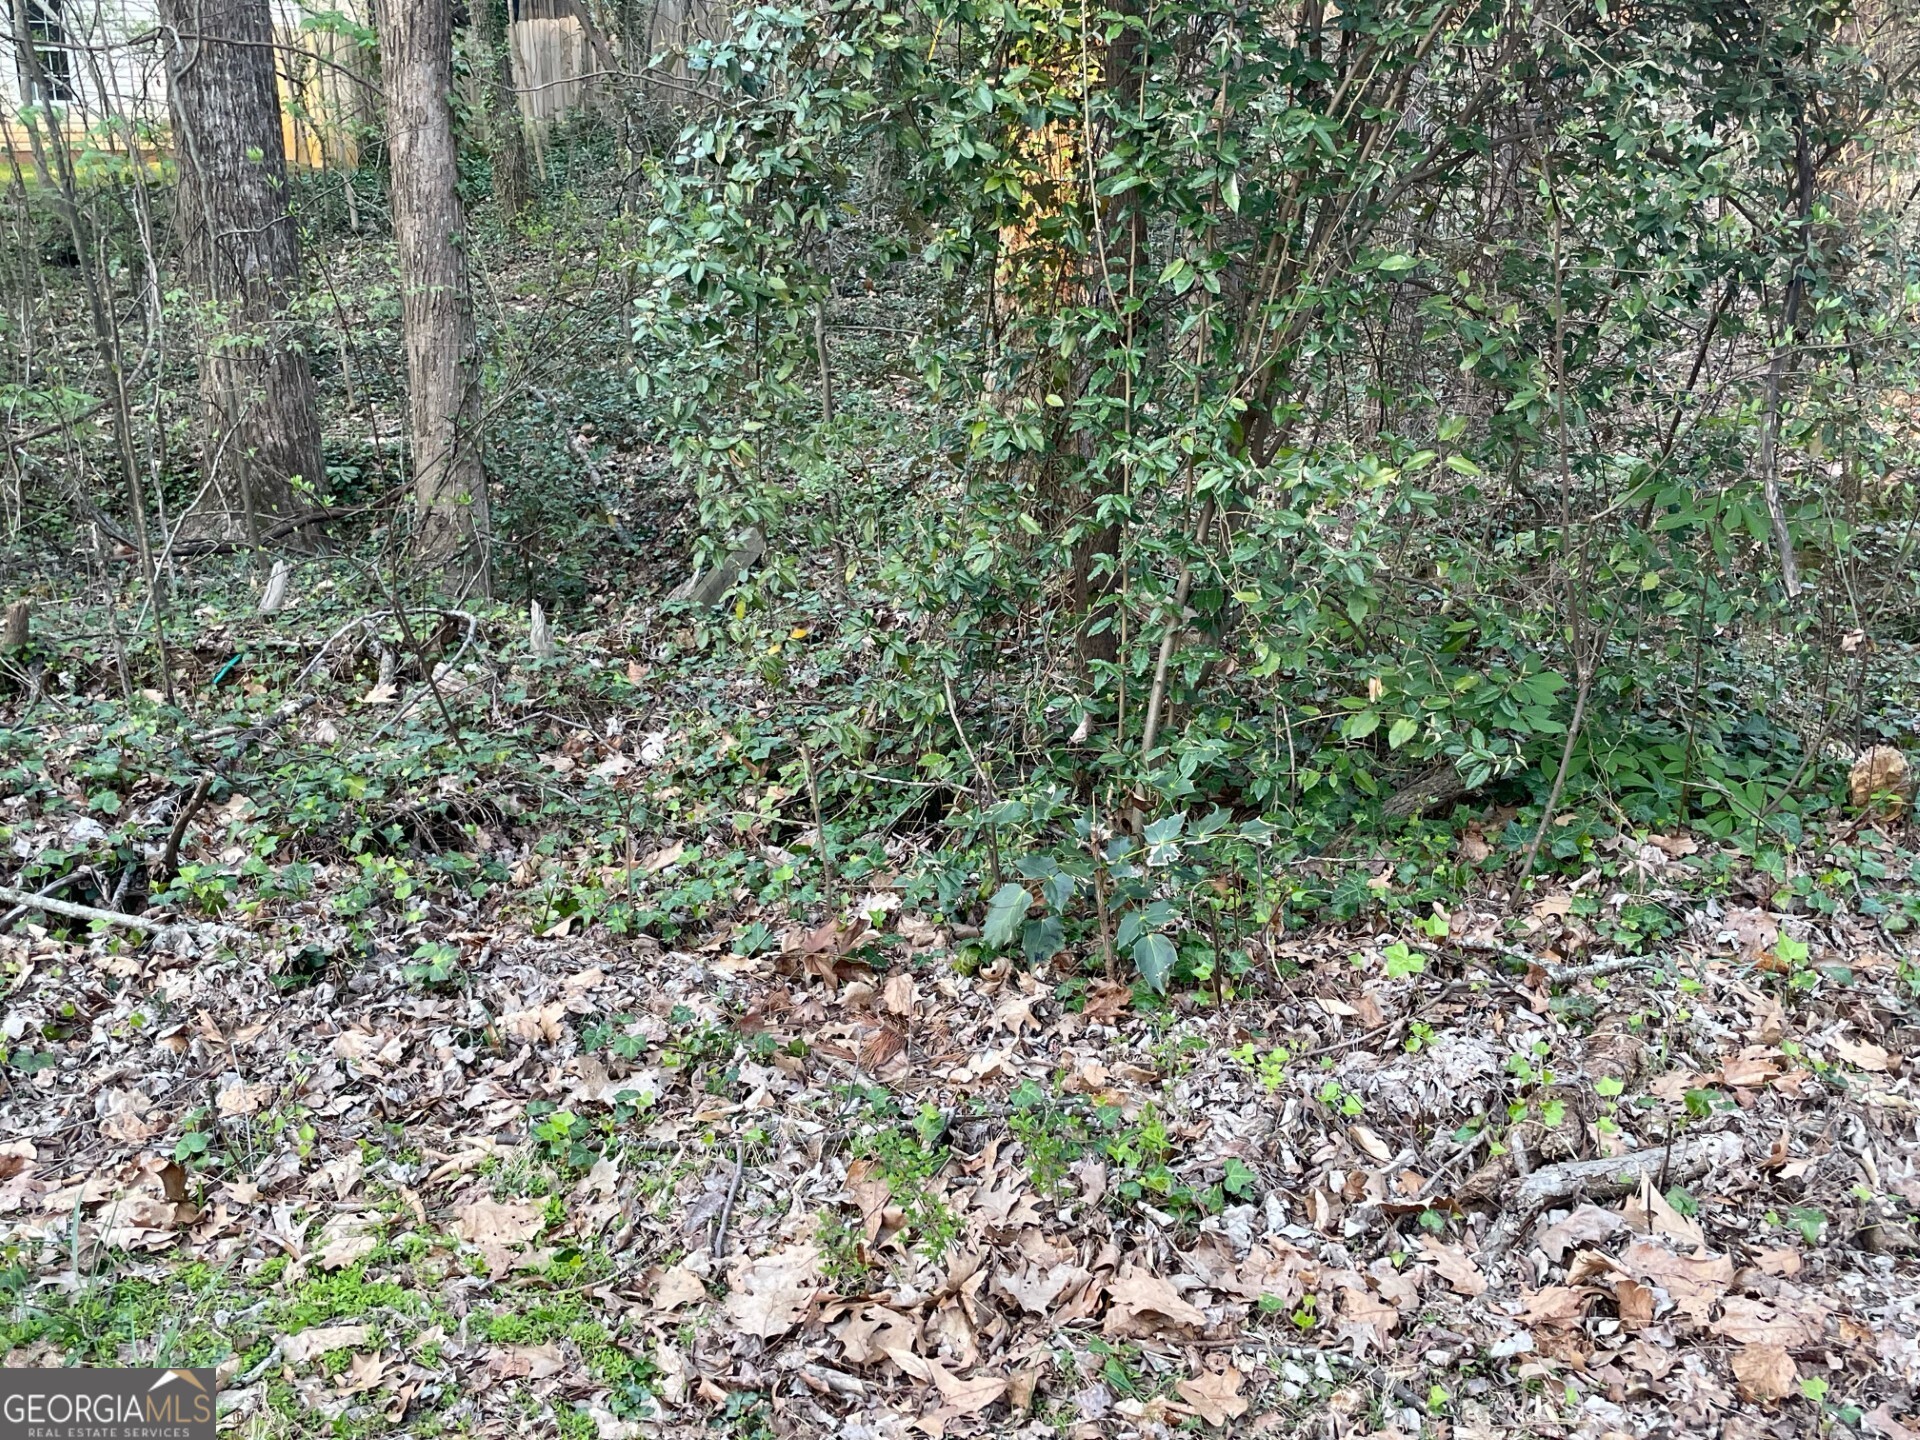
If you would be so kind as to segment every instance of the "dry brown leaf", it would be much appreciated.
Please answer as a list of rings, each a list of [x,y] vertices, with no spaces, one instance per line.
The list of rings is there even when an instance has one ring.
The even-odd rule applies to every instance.
[[[379,1387],[386,1373],[386,1363],[378,1353],[366,1352],[352,1356],[346,1371],[336,1378],[335,1386],[347,1394],[356,1394]]]
[[[1090,1273],[1075,1263],[1063,1262],[1047,1267],[1029,1265],[1017,1270],[1002,1270],[994,1275],[993,1290],[1030,1314],[1045,1315],[1062,1296],[1091,1278]]]
[[[1897,748],[1882,745],[1869,748],[1856,760],[1849,773],[1849,798],[1856,809],[1866,809],[1877,796],[1888,796],[1887,813],[1898,814],[1912,788],[1911,771],[1905,756]]]
[[[96,1104],[97,1112],[101,1117],[100,1132],[105,1138],[131,1145],[142,1145],[157,1132],[162,1117],[154,1115],[154,1102],[141,1090],[115,1088],[107,1091]]]
[[[1643,1372],[1655,1380],[1661,1380],[1676,1367],[1680,1358],[1678,1351],[1670,1346],[1657,1345],[1643,1337],[1635,1339],[1617,1354],[1617,1358],[1626,1368]]]
[[[1575,1286],[1597,1282],[1612,1284],[1618,1273],[1618,1268],[1610,1257],[1597,1250],[1584,1248],[1575,1252],[1567,1267],[1566,1284]]]
[[[352,1213],[333,1216],[318,1236],[318,1261],[323,1270],[336,1270],[348,1267],[369,1255],[379,1244],[379,1216],[367,1213]]]
[[[1656,1188],[1653,1172],[1650,1168],[1642,1172],[1639,1192],[1623,1204],[1622,1214],[1628,1225],[1639,1232],[1669,1235],[1696,1251],[1706,1248],[1706,1238],[1700,1226],[1692,1219],[1681,1214]]]
[[[1872,1072],[1886,1072],[1890,1067],[1891,1057],[1889,1051],[1878,1045],[1867,1041],[1856,1042],[1837,1035],[1829,1043],[1831,1049],[1842,1059],[1859,1069]]]
[[[1108,1284],[1109,1306],[1102,1332],[1108,1336],[1143,1337],[1173,1327],[1203,1328],[1207,1322],[1204,1313],[1182,1298],[1171,1282],[1135,1267]]]
[[[842,1344],[846,1362],[858,1366],[873,1364],[885,1358],[895,1349],[912,1352],[917,1326],[908,1316],[881,1305],[870,1304],[861,1306],[830,1328]]]
[[[654,1293],[653,1302],[655,1309],[662,1313],[670,1312],[684,1305],[701,1303],[707,1298],[705,1281],[697,1274],[684,1264],[674,1266],[663,1275]]]
[[[1015,1370],[1010,1375],[1006,1398],[1013,1415],[1022,1415],[1031,1410],[1034,1394],[1042,1371],[1040,1366],[1036,1365]]]
[[[812,1244],[799,1244],[741,1264],[732,1271],[724,1309],[739,1329],[766,1340],[784,1334],[804,1317],[820,1287],[820,1251]]]
[[[216,1106],[222,1118],[242,1118],[258,1113],[272,1098],[275,1088],[271,1083],[248,1083],[236,1081],[217,1092]]]
[[[1343,1283],[1340,1296],[1340,1317],[1336,1328],[1343,1335],[1359,1334],[1362,1339],[1370,1339],[1383,1353],[1386,1347],[1385,1342],[1399,1325],[1400,1309],[1384,1297],[1360,1284]]]
[[[677,841],[672,844],[653,851],[644,858],[641,867],[644,873],[651,875],[659,873],[677,864],[685,855],[685,845],[681,842]]]
[[[982,1375],[961,1379],[937,1363],[929,1361],[927,1365],[930,1375],[944,1402],[943,1409],[953,1412],[956,1417],[976,1414],[1006,1394],[1009,1382],[1002,1376]]]
[[[457,1208],[452,1229],[457,1237],[480,1246],[513,1244],[530,1241],[539,1233],[545,1222],[544,1208],[527,1201],[501,1201],[482,1199]]]
[[[1872,1410],[1866,1412],[1861,1421],[1862,1429],[1880,1440],[1920,1440],[1920,1422],[1904,1422],[1894,1417],[1889,1404],[1884,1402]]]
[[[1578,1324],[1594,1294],[1591,1289],[1566,1286],[1549,1286],[1524,1295],[1525,1305],[1520,1317],[1522,1323],[1530,1327],[1567,1328]]]
[[[1653,1322],[1656,1305],[1656,1298],[1653,1291],[1643,1283],[1628,1277],[1622,1277],[1615,1282],[1614,1292],[1621,1324],[1624,1330],[1637,1331],[1645,1328]]]
[[[1810,1297],[1802,1295],[1792,1308],[1742,1296],[1730,1296],[1724,1301],[1720,1317],[1709,1327],[1711,1333],[1749,1346],[1767,1344],[1797,1349],[1815,1344],[1823,1335],[1828,1310]]]
[[[1436,1270],[1455,1293],[1470,1298],[1483,1294],[1488,1287],[1488,1282],[1475,1263],[1463,1250],[1428,1236],[1422,1236],[1421,1242],[1427,1256],[1434,1264]]]
[[[912,1014],[916,998],[916,987],[912,975],[904,972],[890,977],[882,987],[881,998],[883,1008],[894,1015],[904,1017]]]
[[[1757,1252],[1753,1258],[1755,1267],[1764,1273],[1782,1278],[1791,1278],[1799,1274],[1803,1263],[1800,1253],[1792,1247],[1776,1247]]]
[[[1175,1387],[1177,1392],[1207,1424],[1219,1427],[1246,1413],[1250,1403],[1239,1394],[1245,1377],[1236,1369],[1229,1366],[1220,1371],[1205,1371],[1193,1379],[1178,1382]]]
[[[1713,1309],[1730,1287],[1735,1274],[1731,1260],[1722,1255],[1679,1256],[1658,1243],[1637,1239],[1619,1258],[1620,1267],[1630,1275],[1665,1290],[1680,1312],[1695,1323],[1705,1325]]]
[[[280,1356],[287,1364],[297,1366],[334,1351],[364,1345],[372,1334],[371,1326],[362,1324],[343,1325],[311,1328],[282,1338],[279,1343]]]
[[[1769,1046],[1750,1045],[1745,1047],[1734,1057],[1723,1063],[1721,1070],[1721,1082],[1730,1087],[1752,1089],[1761,1088],[1779,1075],[1785,1068],[1785,1060],[1781,1052]]]
[[[883,1354],[906,1374],[913,1378],[929,1382],[932,1377],[932,1369],[930,1363],[910,1349],[903,1346],[889,1346],[884,1348]]]
[[[1732,1355],[1730,1365],[1743,1398],[1760,1404],[1772,1404],[1793,1394],[1797,1386],[1798,1376],[1797,1366],[1785,1347],[1777,1344],[1745,1344]]]
[[[511,1346],[494,1350],[489,1357],[488,1369],[494,1376],[504,1379],[517,1378],[544,1379],[560,1373],[567,1367],[564,1355],[555,1341],[536,1346]]]
[[[1394,1152],[1381,1138],[1378,1134],[1364,1125],[1356,1124],[1348,1131],[1357,1147],[1379,1163],[1384,1164],[1392,1160]]]
[[[1582,1204],[1562,1220],[1539,1231],[1536,1242],[1553,1263],[1560,1263],[1568,1249],[1576,1245],[1593,1244],[1610,1237],[1624,1227],[1625,1223],[1620,1215],[1591,1204]]]

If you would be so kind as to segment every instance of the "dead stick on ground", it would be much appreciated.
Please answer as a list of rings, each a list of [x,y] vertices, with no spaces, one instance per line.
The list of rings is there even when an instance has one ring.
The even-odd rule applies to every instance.
[[[190,793],[181,805],[167,839],[157,873],[159,880],[169,880],[177,873],[179,852],[186,832],[194,817],[206,802],[214,777],[210,771],[199,777]]]
[[[717,1221],[712,1252],[713,1258],[717,1261],[724,1257],[729,1223],[744,1171],[744,1140],[736,1138],[734,1152],[734,1168],[727,1194]]]
[[[1683,1183],[1739,1161],[1744,1149],[1738,1136],[1722,1133],[1615,1157],[1566,1162],[1537,1169],[1520,1181],[1502,1218],[1490,1230],[1480,1252],[1490,1259],[1499,1257],[1524,1236],[1533,1219],[1550,1205],[1568,1203],[1581,1196],[1619,1195],[1641,1183],[1642,1176],[1661,1168]]]
[[[4,934],[35,908],[32,902],[18,904],[0,918],[0,935]],[[53,881],[35,893],[35,900],[42,899],[55,895],[69,884],[81,878],[80,872],[76,871]]]
[[[995,791],[990,777],[968,739],[961,721],[950,677],[943,676],[943,692],[949,715],[960,743],[974,769],[980,784],[980,804],[991,805],[995,804]],[[990,818],[987,823],[993,886],[996,892],[1002,887],[1003,879],[996,824]]]
[[[222,926],[163,921],[40,896],[10,887],[0,886],[0,901],[24,906],[31,910],[157,934],[183,932],[220,938],[231,934]]]
[[[816,847],[822,870],[824,892],[829,905],[837,908],[837,883],[823,820],[813,755],[810,747],[803,743],[799,747],[805,770],[805,774],[816,830]]]

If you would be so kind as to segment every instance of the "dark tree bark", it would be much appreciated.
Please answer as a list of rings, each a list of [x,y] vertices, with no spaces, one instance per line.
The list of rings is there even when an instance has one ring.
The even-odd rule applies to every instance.
[[[318,490],[326,485],[315,390],[299,325],[290,313],[301,292],[299,236],[290,215],[269,0],[160,0],[179,181],[179,225],[188,280],[215,316],[202,366],[202,389],[208,415],[203,457],[217,505],[228,513],[223,529],[258,543],[271,522],[305,508],[290,482],[296,475]]]
[[[474,0],[476,29],[489,65],[488,125],[494,198],[509,218],[525,209],[532,195],[524,125],[515,91],[510,44],[509,0]]]
[[[486,593],[489,526],[485,479],[477,449],[480,394],[476,331],[465,261],[465,217],[459,195],[452,110],[452,12],[450,0],[383,0],[376,15],[386,93],[392,214],[397,245],[408,374],[411,453],[416,506],[415,554],[469,590]]]

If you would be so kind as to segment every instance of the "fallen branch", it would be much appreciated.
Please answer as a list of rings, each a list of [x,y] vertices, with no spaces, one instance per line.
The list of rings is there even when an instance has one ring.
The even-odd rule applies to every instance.
[[[744,1139],[735,1138],[733,1172],[727,1193],[717,1221],[711,1253],[716,1262],[724,1257],[727,1244],[729,1223],[744,1173]]]
[[[167,839],[157,872],[158,878],[163,881],[170,880],[177,873],[180,848],[186,832],[194,817],[205,804],[214,778],[211,772],[205,772],[196,781],[190,793],[182,802]]]
[[[1582,978],[1597,978],[1647,967],[1657,963],[1653,957],[1616,955],[1577,965],[1556,966],[1520,948],[1489,941],[1478,941],[1463,937],[1451,937],[1438,943],[1460,951],[1489,953],[1519,962],[1544,974],[1550,986],[1561,986]]]
[[[1548,1207],[1572,1202],[1581,1197],[1612,1197],[1634,1190],[1649,1173],[1666,1183],[1694,1180],[1718,1168],[1738,1163],[1744,1152],[1739,1136],[1728,1133],[1703,1136],[1668,1146],[1651,1147],[1622,1156],[1559,1163],[1538,1168],[1519,1182],[1506,1213],[1489,1233],[1482,1252],[1497,1258],[1529,1229],[1534,1219]]]
[[[192,738],[195,745],[235,736],[243,737],[248,743],[284,725],[317,702],[318,694],[306,693],[284,702],[259,720],[246,726],[232,725],[217,727]]]
[[[1693,1180],[1720,1166],[1737,1162],[1744,1152],[1739,1136],[1724,1132],[1666,1146],[1652,1147],[1622,1156],[1561,1163],[1540,1168],[1522,1182],[1515,1195],[1516,1208],[1537,1210],[1584,1195],[1620,1195],[1638,1186],[1644,1173],[1664,1169],[1669,1180]]]
[[[9,902],[31,910],[97,923],[139,930],[157,936],[185,935],[201,939],[231,940],[236,933],[223,926],[198,923],[171,922],[117,912],[60,900],[0,885],[0,902]]]
[[[33,894],[32,900],[18,904],[0,918],[0,936],[4,934],[36,907],[33,902],[55,895],[71,883],[80,878],[83,872],[76,871],[56,879]]]

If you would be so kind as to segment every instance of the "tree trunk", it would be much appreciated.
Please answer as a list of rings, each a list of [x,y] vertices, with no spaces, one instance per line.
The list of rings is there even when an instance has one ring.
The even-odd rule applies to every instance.
[[[480,398],[476,332],[464,256],[465,220],[457,189],[456,153],[450,97],[452,86],[452,17],[450,0],[382,0],[376,15],[387,101],[392,215],[397,246],[408,375],[411,455],[416,504],[415,553],[423,562],[446,571],[468,592],[487,593],[489,523],[485,480],[477,448]]]
[[[509,0],[474,0],[476,28],[490,69],[488,102],[488,123],[493,195],[508,218],[518,215],[529,203],[531,192],[524,125],[515,91],[510,44]]]
[[[204,458],[215,502],[226,513],[220,529],[255,543],[275,537],[274,523],[306,507],[291,483],[296,476],[318,492],[325,484],[315,386],[289,310],[301,290],[299,240],[290,213],[268,0],[160,0],[180,190],[178,219],[188,280],[217,317],[201,367],[206,413]]]

